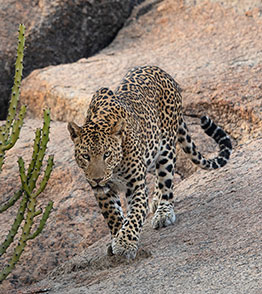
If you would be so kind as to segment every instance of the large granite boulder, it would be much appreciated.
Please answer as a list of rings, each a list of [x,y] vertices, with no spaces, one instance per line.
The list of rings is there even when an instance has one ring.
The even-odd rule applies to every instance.
[[[17,39],[17,32],[19,23],[24,23],[26,27],[26,52],[24,76],[27,76],[32,70],[50,65],[72,62],[77,60],[82,57],[87,57],[92,55],[111,42],[130,14],[133,6],[142,1],[130,0],[79,0],[75,1],[65,0],[39,0],[41,1],[30,0],[20,1],[9,0],[0,2],[0,114],[0,120],[5,118],[7,110],[11,86],[12,86]]]

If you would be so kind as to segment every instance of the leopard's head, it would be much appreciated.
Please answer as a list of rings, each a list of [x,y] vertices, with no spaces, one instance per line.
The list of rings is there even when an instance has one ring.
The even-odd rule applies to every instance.
[[[101,125],[91,122],[87,122],[82,128],[72,122],[68,123],[68,128],[72,140],[75,146],[75,158],[79,167],[83,169],[87,180],[93,189],[102,189],[106,192],[108,184],[113,174],[114,170],[120,163],[123,157],[122,150],[123,133],[125,125],[123,121],[121,120],[104,129]]]

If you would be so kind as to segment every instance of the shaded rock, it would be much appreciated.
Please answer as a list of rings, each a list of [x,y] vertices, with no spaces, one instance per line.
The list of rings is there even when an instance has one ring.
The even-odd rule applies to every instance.
[[[0,85],[0,119],[4,119],[6,115],[10,91],[12,85],[17,41],[17,32],[19,23],[24,23],[26,27],[26,44],[24,76],[27,76],[32,70],[50,65],[73,62],[82,57],[87,57],[92,55],[109,44],[113,39],[128,17],[137,1],[133,0],[124,0],[88,1],[82,0],[72,1],[68,0],[64,1],[58,0],[39,0],[41,1],[28,0],[20,2],[10,0],[0,3],[0,9],[0,74],[1,78]]]

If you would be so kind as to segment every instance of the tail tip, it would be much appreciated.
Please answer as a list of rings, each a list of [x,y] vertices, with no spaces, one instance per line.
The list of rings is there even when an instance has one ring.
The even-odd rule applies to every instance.
[[[210,123],[210,118],[209,117],[205,115],[206,116],[202,116],[201,119],[201,125],[202,127]]]

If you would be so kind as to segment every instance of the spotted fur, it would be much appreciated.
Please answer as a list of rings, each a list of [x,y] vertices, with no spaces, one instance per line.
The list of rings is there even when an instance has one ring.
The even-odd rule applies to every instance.
[[[156,176],[156,187],[154,195],[154,216],[152,220],[153,229],[170,225],[175,222],[175,215],[172,202],[174,197],[173,192],[173,182],[176,160],[176,141],[180,143],[183,149],[195,164],[205,169],[214,169],[224,166],[229,159],[232,148],[230,139],[226,133],[206,116],[201,119],[201,125],[208,136],[212,137],[219,146],[220,150],[218,156],[212,159],[205,159],[197,149],[189,134],[182,113],[182,102],[181,91],[178,85],[171,76],[156,66],[143,66],[129,71],[115,92],[103,87],[95,93],[89,107],[85,123],[81,128],[74,123],[69,123],[68,128],[75,147],[75,156],[77,163],[83,170],[89,183],[92,187],[103,215],[106,220],[112,236],[111,253],[134,258],[136,254],[140,233],[148,212],[148,192],[146,184],[146,172],[154,172]],[[124,216],[118,194],[121,190],[125,192],[128,203],[128,214]]]

